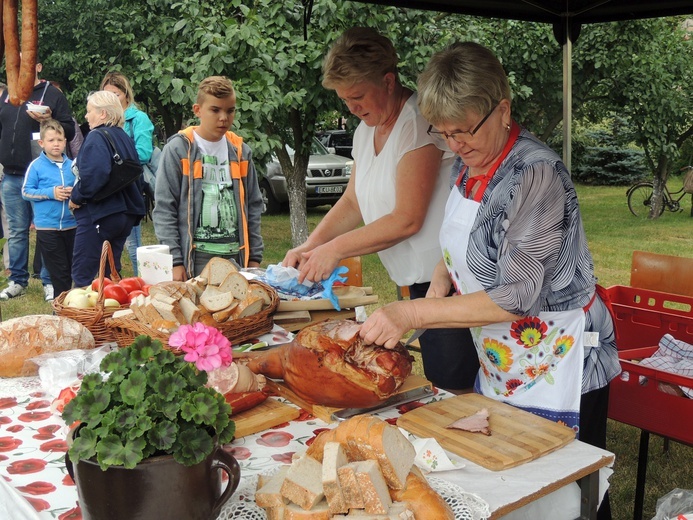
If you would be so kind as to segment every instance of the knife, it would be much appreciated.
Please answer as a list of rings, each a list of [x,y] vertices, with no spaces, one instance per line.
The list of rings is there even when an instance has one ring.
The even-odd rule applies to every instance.
[[[427,329],[423,328],[419,328],[421,329],[416,329],[414,333],[410,336],[404,344],[404,347],[407,348],[424,333]]]
[[[330,417],[336,421],[341,421],[349,418],[358,415],[383,411],[393,407],[413,401],[433,396],[435,392],[429,387],[422,387],[409,390],[392,396],[381,403],[372,407],[360,408],[346,408],[333,413]]]

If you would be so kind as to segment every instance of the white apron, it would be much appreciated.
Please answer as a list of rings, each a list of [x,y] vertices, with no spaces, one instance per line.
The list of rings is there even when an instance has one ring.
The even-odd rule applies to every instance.
[[[537,316],[529,316],[513,322],[497,323],[471,329],[480,362],[475,391],[485,396],[504,402],[566,425],[578,432],[583,362],[583,339],[586,313],[581,309],[557,312],[542,312]],[[469,269],[466,260],[471,230],[476,218],[480,203],[462,196],[458,189],[453,188],[449,196],[440,233],[440,241],[444,259],[453,284],[458,294],[468,294],[484,289]]]

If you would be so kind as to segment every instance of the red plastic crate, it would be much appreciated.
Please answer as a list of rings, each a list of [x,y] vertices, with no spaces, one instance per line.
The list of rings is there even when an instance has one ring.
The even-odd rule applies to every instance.
[[[613,286],[608,289],[615,315],[615,324],[618,335],[618,347],[623,373],[611,382],[608,416],[615,420],[686,443],[693,443],[693,399],[672,395],[661,390],[659,385],[670,384],[693,388],[693,378],[640,366],[636,361],[650,356],[656,351],[661,337],[668,333],[677,339],[693,344],[693,298],[626,286]],[[641,377],[646,377],[648,381],[642,382]]]

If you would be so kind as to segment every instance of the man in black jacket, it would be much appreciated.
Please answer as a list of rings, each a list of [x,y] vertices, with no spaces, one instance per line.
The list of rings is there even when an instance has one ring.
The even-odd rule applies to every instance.
[[[27,103],[17,107],[9,102],[7,89],[0,96],[0,163],[4,168],[4,175],[1,185],[2,202],[7,216],[9,232],[8,247],[10,262],[9,286],[0,293],[0,300],[5,300],[25,294],[29,279],[28,265],[29,251],[29,231],[32,220],[32,212],[31,203],[23,199],[21,191],[28,165],[41,153],[37,143],[40,122],[50,118],[57,120],[63,126],[68,142],[74,135],[74,125],[68,101],[62,93],[47,81],[39,80],[38,76],[43,66],[37,62],[34,88],[30,98],[29,103],[46,107],[45,111],[27,111]],[[48,272],[44,268],[40,271],[46,301],[53,300],[53,289]]]

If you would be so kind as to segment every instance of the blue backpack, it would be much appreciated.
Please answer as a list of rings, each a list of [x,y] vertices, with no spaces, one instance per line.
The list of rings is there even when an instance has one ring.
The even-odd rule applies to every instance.
[[[143,165],[143,173],[144,187],[146,194],[151,198],[152,202],[154,199],[156,176],[160,156],[162,152],[160,148],[155,146],[148,164]]]

